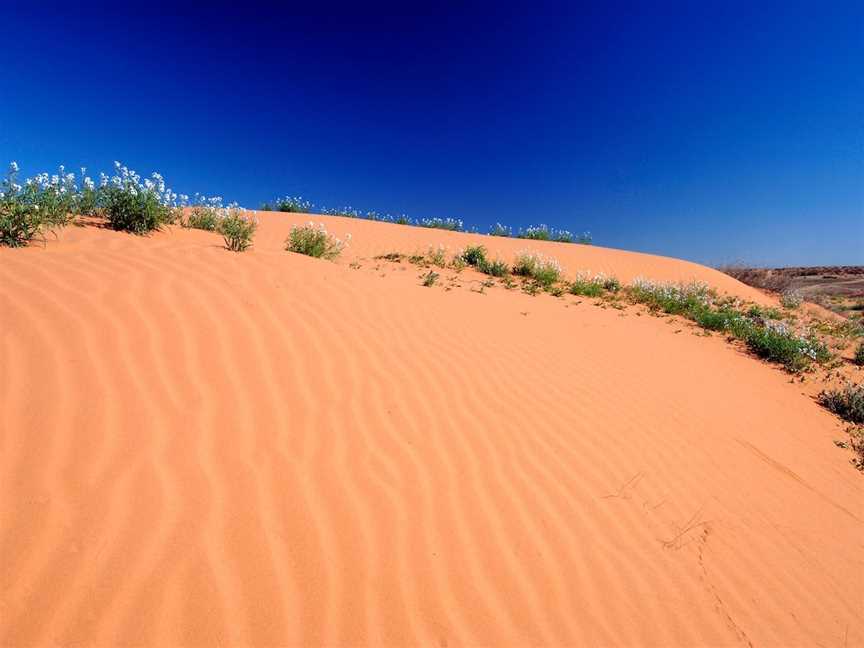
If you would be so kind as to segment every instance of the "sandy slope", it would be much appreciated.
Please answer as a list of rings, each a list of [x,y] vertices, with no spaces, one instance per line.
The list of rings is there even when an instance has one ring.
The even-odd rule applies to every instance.
[[[355,237],[350,254],[334,264],[282,252],[281,243],[297,216],[265,215],[254,251],[239,255],[222,250],[217,235],[176,229],[143,239],[90,227],[69,229],[45,248],[0,251],[0,421],[0,645],[171,645],[651,645],[862,646],[863,481],[831,442],[841,428],[780,371],[738,352],[717,337],[704,338],[663,319],[492,288],[487,293],[419,287],[415,271],[381,273],[348,267],[351,258],[442,243],[456,248],[470,236],[352,220],[315,218]],[[703,279],[753,299],[759,294],[714,271],[684,262],[599,248],[531,243],[559,258],[570,273],[582,268],[663,279]],[[483,239],[506,257],[527,242]]]

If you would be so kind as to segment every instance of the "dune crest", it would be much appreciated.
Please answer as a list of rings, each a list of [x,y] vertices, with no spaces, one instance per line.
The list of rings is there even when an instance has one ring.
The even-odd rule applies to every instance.
[[[526,247],[556,256],[569,275],[582,270],[670,281],[698,280],[755,302],[769,298],[717,271],[685,261],[594,247],[494,238],[340,218],[265,213],[251,252],[227,253],[216,234],[172,228],[144,239],[91,227],[69,228],[44,247],[0,251],[0,575],[0,646],[86,643],[97,645],[706,645],[719,646],[862,645],[864,485],[830,441],[842,427],[778,370],[738,352],[719,339],[698,337],[655,318],[498,290],[486,292],[423,290],[412,274],[357,272],[349,264],[380,254],[480,242],[507,260]],[[336,264],[287,253],[282,246],[290,226],[311,218],[354,240]]]

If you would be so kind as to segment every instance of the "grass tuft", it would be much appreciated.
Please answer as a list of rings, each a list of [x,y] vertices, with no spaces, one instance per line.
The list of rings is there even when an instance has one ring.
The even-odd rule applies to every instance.
[[[253,214],[248,214],[246,210],[231,206],[219,219],[217,229],[222,235],[225,241],[226,248],[231,251],[240,252],[247,250],[252,245],[252,239],[257,228],[257,220]]]
[[[329,260],[336,259],[347,244],[328,232],[322,223],[317,226],[310,222],[306,224],[292,227],[286,242],[286,250],[292,252]],[[346,238],[350,241],[350,233]]]
[[[848,384],[843,389],[823,391],[819,395],[818,400],[822,406],[849,422],[857,424],[864,424],[864,384]]]

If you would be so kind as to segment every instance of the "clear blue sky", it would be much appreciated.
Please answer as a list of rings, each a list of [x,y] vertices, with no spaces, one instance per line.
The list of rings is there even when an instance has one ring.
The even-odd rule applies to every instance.
[[[708,263],[739,262],[764,265],[864,264],[864,2],[821,2],[548,3],[502,4],[452,3],[452,10],[410,3],[337,5],[312,14],[310,2],[274,9],[248,2],[185,9],[181,3],[113,3],[110,10],[36,2],[7,3],[3,10],[4,64],[0,80],[0,161],[18,160],[27,175],[59,165],[109,171],[115,158],[141,172],[160,171],[178,192],[217,194],[252,207],[279,194],[303,195],[319,205],[344,205],[417,217],[453,216],[484,229],[496,221],[517,226],[541,222],[576,231],[591,230],[597,244],[677,256]]]

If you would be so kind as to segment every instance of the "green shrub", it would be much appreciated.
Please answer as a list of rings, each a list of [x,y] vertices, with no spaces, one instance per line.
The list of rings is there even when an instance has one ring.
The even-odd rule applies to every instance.
[[[498,259],[492,260],[483,259],[477,268],[482,272],[488,275],[501,278],[505,277],[509,274],[510,270],[509,266],[503,261]]]
[[[286,250],[304,255],[331,260],[339,256],[350,238],[350,233],[346,238],[346,243],[333,235],[328,233],[324,225],[320,223],[317,227],[310,221],[307,225],[293,226],[286,241]]]
[[[222,235],[227,249],[231,251],[240,252],[247,250],[251,246],[253,237],[257,227],[257,220],[253,214],[248,214],[245,210],[235,207],[231,207],[220,217],[217,229]]]
[[[779,311],[752,306],[745,312],[737,311],[728,300],[718,300],[716,294],[705,285],[697,283],[683,284],[658,284],[638,278],[628,289],[628,295],[632,301],[645,304],[652,309],[688,318],[707,330],[724,331],[743,341],[754,354],[764,359],[782,364],[790,371],[799,371],[807,367],[812,362],[826,362],[831,357],[827,347],[815,337],[798,335],[785,324],[769,317],[773,315],[783,315]]]
[[[0,185],[0,245],[11,247],[20,247],[25,246],[34,239],[43,236],[44,232],[65,226],[71,219],[75,203],[76,190],[73,174],[65,174],[62,165],[59,174],[49,178],[48,174],[41,174],[22,185],[18,184],[18,164],[11,162],[6,177]]]
[[[458,219],[450,218],[442,218],[437,217],[431,218],[421,219],[418,223],[419,226],[428,228],[441,229],[452,231],[463,231],[463,221]]]
[[[140,235],[146,234],[159,229],[172,220],[172,214],[170,209],[159,201],[158,196],[151,192],[135,192],[126,187],[110,187],[106,193],[106,218],[113,229]]]
[[[850,384],[839,390],[822,391],[819,396],[819,401],[825,408],[851,423],[864,424],[864,384],[855,385]]]
[[[803,300],[802,296],[797,291],[791,290],[787,290],[780,294],[780,302],[783,307],[789,309],[796,309],[802,304]]]
[[[310,213],[313,207],[312,203],[298,196],[294,197],[290,196],[278,198],[271,203],[266,203],[262,206],[262,210],[267,211],[278,211],[292,213]]]
[[[426,287],[431,287],[435,284],[439,277],[439,274],[431,270],[424,276],[422,285]]]
[[[0,245],[11,247],[21,247],[25,246],[42,232],[44,225],[38,211],[33,206],[13,201],[0,200]]]
[[[469,265],[474,267],[478,267],[486,261],[486,248],[481,245],[468,245],[461,255],[463,260]]]
[[[509,226],[505,226],[497,222],[493,227],[490,228],[489,233],[490,236],[508,237],[512,236],[512,231]]]
[[[221,207],[215,205],[205,204],[200,204],[192,207],[184,221],[182,223],[184,227],[198,229],[208,231],[216,231],[219,229],[221,217]]]
[[[864,342],[861,342],[855,352],[853,360],[856,365],[860,366],[864,366]]]
[[[441,268],[445,268],[447,264],[446,255],[447,249],[444,245],[440,245],[436,247],[429,246],[426,256],[426,260],[433,265]]]
[[[768,326],[752,326],[744,339],[749,349],[759,357],[782,364],[791,371],[799,371],[805,368],[811,360],[824,361],[828,356],[827,348],[816,340],[802,338],[791,333],[782,325],[770,325]]]
[[[621,286],[617,278],[613,277],[608,277],[602,274],[598,274],[593,277],[580,273],[575,280],[570,283],[569,290],[571,294],[590,297],[600,297],[606,292],[617,292]]]
[[[539,284],[545,289],[549,288],[555,283],[560,280],[562,271],[560,265],[555,259],[547,258],[535,253],[525,252],[521,252],[517,256],[513,265],[512,272],[517,275],[531,278]]]

